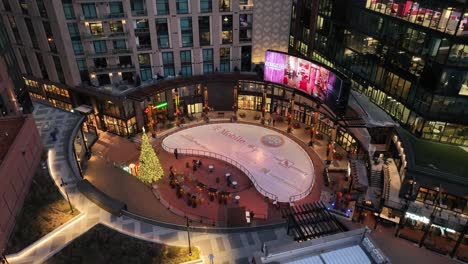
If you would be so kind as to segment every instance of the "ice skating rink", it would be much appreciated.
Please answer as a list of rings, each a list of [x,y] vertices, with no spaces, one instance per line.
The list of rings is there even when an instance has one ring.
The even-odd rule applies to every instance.
[[[314,182],[314,169],[313,164],[307,153],[297,143],[285,136],[272,130],[258,126],[232,123],[223,123],[221,124],[211,124],[185,129],[168,136],[163,140],[163,145],[170,148],[204,150],[229,157],[241,164],[250,171],[258,185],[263,189],[278,196],[278,202],[288,202],[290,197],[305,192]],[[233,179],[240,176],[232,175]],[[220,179],[225,175],[219,175]]]

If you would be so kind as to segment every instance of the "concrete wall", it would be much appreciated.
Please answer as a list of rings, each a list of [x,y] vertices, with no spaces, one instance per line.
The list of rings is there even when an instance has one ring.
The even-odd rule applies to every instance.
[[[0,249],[5,247],[7,237],[15,224],[16,216],[21,209],[25,198],[28,192],[31,181],[40,160],[42,152],[42,145],[40,136],[32,116],[26,116],[25,122],[16,137],[3,161],[0,165]]]

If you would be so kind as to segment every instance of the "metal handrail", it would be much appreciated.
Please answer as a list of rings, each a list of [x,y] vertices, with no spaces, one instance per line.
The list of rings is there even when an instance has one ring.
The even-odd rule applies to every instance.
[[[278,197],[276,195],[265,190],[257,183],[254,177],[247,168],[246,168],[241,164],[237,162],[237,161],[223,155],[207,151],[202,150],[177,148],[178,154],[186,154],[196,156],[202,156],[217,159],[228,163],[236,167],[249,177],[256,189],[263,195],[275,201],[278,201]],[[166,145],[165,145],[163,140],[162,145],[163,149],[172,154],[175,149]]]

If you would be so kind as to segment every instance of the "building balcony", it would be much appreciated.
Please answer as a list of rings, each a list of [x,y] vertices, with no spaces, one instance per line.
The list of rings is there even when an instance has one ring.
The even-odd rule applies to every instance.
[[[137,48],[138,51],[149,50],[153,49],[152,48],[151,44],[148,44],[144,45],[138,45]]]
[[[135,34],[149,34],[150,31],[149,28],[135,28],[134,30]]]
[[[147,14],[147,10],[132,10],[132,16],[146,16]]]
[[[127,64],[125,65],[109,65],[106,67],[89,67],[89,72],[94,73],[102,73],[121,72],[127,72],[134,71],[135,69],[135,65]]]
[[[121,2],[121,0],[76,0],[77,3],[100,3],[115,2]]]
[[[85,56],[88,57],[95,57],[112,56],[116,56],[132,54],[132,50],[128,49],[110,49],[105,52],[95,52],[93,51],[85,52]]]
[[[108,13],[104,14],[97,14],[97,16],[95,17],[88,17],[80,16],[79,19],[80,22],[86,22],[101,21],[120,20],[126,17],[128,15],[125,13]]]
[[[253,3],[252,5],[240,5],[240,11],[253,11],[254,7]]]
[[[84,33],[81,35],[82,39],[87,40],[106,39],[110,39],[126,37],[128,34],[128,32],[104,32],[102,33],[96,34]]]

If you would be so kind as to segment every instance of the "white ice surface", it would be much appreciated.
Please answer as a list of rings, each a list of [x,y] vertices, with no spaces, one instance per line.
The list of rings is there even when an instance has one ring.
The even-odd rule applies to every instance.
[[[223,155],[231,158],[244,166],[253,176],[258,185],[265,190],[276,195],[279,202],[288,202],[290,197],[304,192],[314,183],[314,169],[313,164],[307,153],[295,142],[287,137],[275,131],[257,126],[242,124],[227,124],[212,124],[185,129],[177,132],[167,137],[163,140],[163,144],[171,148],[203,150]],[[276,147],[268,146],[261,141],[263,136],[269,136],[272,143],[284,141],[284,143]],[[234,174],[232,177],[234,181],[238,176]]]

